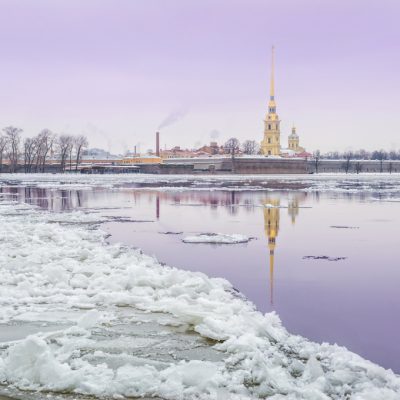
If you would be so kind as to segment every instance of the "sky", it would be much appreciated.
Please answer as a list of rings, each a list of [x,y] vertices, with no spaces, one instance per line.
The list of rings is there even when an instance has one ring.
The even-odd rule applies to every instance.
[[[72,0],[0,0],[0,128],[10,125],[22,127],[25,136],[33,136],[45,127],[59,133],[87,135],[91,146],[118,153],[133,149],[135,145],[143,152],[155,146],[155,132],[161,126],[161,146],[198,147],[213,140],[221,143],[232,137],[262,141],[269,92],[271,46],[275,45],[276,63],[275,97],[281,124],[281,141],[284,146],[293,123],[306,150],[339,151],[362,148],[369,150],[376,148],[400,149],[400,26],[398,19],[400,4],[398,0]]]

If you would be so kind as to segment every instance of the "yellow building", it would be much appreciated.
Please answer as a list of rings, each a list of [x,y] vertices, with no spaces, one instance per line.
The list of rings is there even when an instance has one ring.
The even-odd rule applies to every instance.
[[[275,55],[273,46],[272,51],[271,80],[270,85],[270,99],[268,103],[268,111],[264,123],[264,137],[261,143],[261,154],[268,156],[277,156],[291,154],[289,155],[294,155],[305,152],[305,149],[299,145],[299,137],[294,126],[291,133],[288,138],[288,149],[282,149],[280,143],[280,121],[276,112],[275,91],[274,63]]]
[[[276,107],[274,91],[274,48],[272,48],[272,66],[271,71],[270,94],[270,99],[268,105],[268,110],[267,115],[264,121],[264,137],[261,143],[261,153],[265,155],[272,155],[279,156],[281,151],[280,148],[280,121],[278,116],[276,113]]]
[[[137,156],[127,157],[121,160],[122,165],[123,164],[157,164],[162,163],[162,161],[161,157],[150,155],[146,156]]]
[[[288,149],[293,151],[296,153],[301,153],[305,151],[305,149],[299,145],[299,137],[297,133],[296,134],[296,129],[294,126],[292,129],[292,133],[289,135],[288,140]]]

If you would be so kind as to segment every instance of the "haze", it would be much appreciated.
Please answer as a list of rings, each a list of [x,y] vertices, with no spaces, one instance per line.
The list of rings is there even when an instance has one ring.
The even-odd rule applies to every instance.
[[[370,150],[377,148],[399,149],[400,63],[400,26],[398,22],[400,3],[394,0],[371,1],[253,0],[109,0],[58,0],[0,0],[0,127],[15,125],[24,129],[24,135],[33,135],[45,127],[58,133],[87,134],[91,147],[100,147],[118,154],[138,145],[142,151],[154,147],[154,132],[169,118],[173,120],[161,129],[161,146],[198,147],[212,140],[222,142],[231,137],[261,141],[268,97],[271,45],[276,46],[276,96],[278,113],[282,121],[282,138],[285,143],[292,124],[296,125],[302,144],[310,151],[317,149],[324,151],[364,148]]]

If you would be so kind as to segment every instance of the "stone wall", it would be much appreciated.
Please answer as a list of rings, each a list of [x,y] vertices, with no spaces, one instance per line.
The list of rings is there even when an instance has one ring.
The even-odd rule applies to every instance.
[[[60,165],[56,164],[46,164],[44,169],[44,173],[56,173],[60,172]],[[0,168],[0,173],[10,173],[10,166],[7,164],[2,164]],[[15,172],[18,173],[25,173],[25,169],[24,165],[18,165]]]
[[[330,173],[346,173],[346,160],[319,160],[317,164],[314,160],[293,159],[255,158],[237,158],[233,161],[229,158],[224,158],[210,158],[165,160],[164,164],[137,164],[140,173],[157,174],[208,174],[212,175],[233,174],[285,174]],[[392,161],[386,160],[381,163],[379,160],[351,160],[348,166],[348,173],[400,173],[400,160],[396,160]],[[45,173],[58,173],[61,166],[53,164],[45,166]],[[9,165],[2,165],[1,173],[9,173]],[[23,165],[19,165],[16,172],[21,173],[25,172]],[[111,167],[109,171],[103,171],[102,173],[114,173]],[[100,173],[93,169],[92,173]],[[118,171],[123,173],[127,171]]]
[[[346,173],[346,168],[348,173],[377,173],[381,172],[388,173],[400,173],[400,160],[386,160],[381,163],[379,160],[350,160],[348,167],[346,160],[321,160],[317,163],[313,160],[308,160],[308,171],[311,173]]]
[[[233,160],[228,158],[214,159],[187,159],[168,161],[162,164],[145,164],[139,165],[141,173],[166,174],[291,174],[308,173],[306,160],[292,159],[271,159],[258,157],[253,159],[249,158],[237,158]]]

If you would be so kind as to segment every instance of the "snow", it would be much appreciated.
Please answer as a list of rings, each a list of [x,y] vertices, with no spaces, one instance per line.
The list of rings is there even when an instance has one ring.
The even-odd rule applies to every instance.
[[[197,243],[220,244],[231,244],[246,243],[250,241],[250,237],[240,234],[234,234],[212,233],[201,233],[196,235],[186,237],[181,240],[185,243]]]
[[[264,208],[278,208],[280,207],[269,203],[265,203],[267,204],[264,204]]]
[[[100,175],[70,174],[0,174],[0,181],[17,186],[30,186],[51,189],[59,188],[66,189],[93,190],[94,187],[119,188],[123,185],[128,185],[138,190],[166,190],[170,191],[203,190],[227,190],[231,191],[270,190],[292,190],[295,184],[295,190],[310,192],[360,193],[379,193],[381,197],[400,194],[400,174],[377,173],[349,174],[338,174],[322,173],[320,174],[268,175],[163,175],[137,174],[110,174]]]
[[[34,334],[12,342],[3,342],[0,347],[0,383],[18,389],[83,394],[100,397],[143,396],[171,399],[250,399],[254,398],[287,399],[352,399],[394,400],[400,397],[400,378],[392,372],[370,362],[340,346],[314,343],[302,337],[288,333],[275,313],[263,315],[237,293],[226,280],[210,278],[205,275],[161,265],[156,259],[122,245],[107,245],[104,232],[96,225],[88,226],[88,221],[96,221],[98,216],[76,212],[66,214],[48,213],[35,208],[8,201],[6,197],[0,196],[0,327],[46,322],[53,330]],[[201,348],[201,355],[194,356],[196,348]]]

